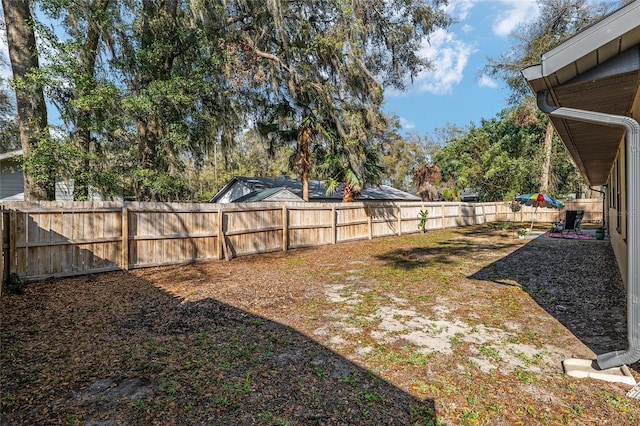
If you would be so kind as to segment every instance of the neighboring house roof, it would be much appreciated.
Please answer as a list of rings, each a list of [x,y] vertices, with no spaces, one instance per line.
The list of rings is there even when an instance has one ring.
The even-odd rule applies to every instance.
[[[540,64],[525,69],[521,72],[534,92],[543,95],[548,91],[547,102],[552,105],[621,116],[630,116],[634,103],[639,102],[638,87],[640,80],[640,1],[636,1],[625,6],[575,35],[542,55]],[[591,186],[606,184],[619,145],[624,135],[624,129],[551,116],[552,123],[584,176]]]
[[[473,189],[465,189],[460,192],[460,197],[461,201],[466,202],[475,202],[479,201],[480,198],[478,192]]]
[[[276,187],[252,192],[246,195],[236,199],[233,201],[238,203],[245,202],[276,201],[286,201],[305,202],[302,198],[293,193],[287,189],[282,187]]]
[[[243,197],[269,189],[278,188],[284,188],[302,200],[302,182],[283,176],[276,178],[262,178],[235,176],[209,201],[215,203],[223,203],[238,202]],[[367,185],[358,197],[357,201],[421,201],[420,197],[411,194],[386,185],[375,186]],[[311,180],[309,184],[309,200],[316,202],[342,202],[343,185],[341,184],[333,194],[326,194],[326,188],[323,182]]]

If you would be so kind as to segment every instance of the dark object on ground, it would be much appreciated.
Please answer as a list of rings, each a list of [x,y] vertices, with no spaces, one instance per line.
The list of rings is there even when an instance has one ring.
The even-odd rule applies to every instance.
[[[14,294],[23,294],[26,286],[19,277],[16,273],[11,273],[7,281],[7,287],[8,291]]]

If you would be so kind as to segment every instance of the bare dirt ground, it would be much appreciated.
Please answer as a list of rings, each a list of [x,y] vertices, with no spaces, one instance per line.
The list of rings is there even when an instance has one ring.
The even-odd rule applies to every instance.
[[[502,231],[480,226],[252,256],[225,261],[102,274],[31,284],[23,295],[1,295],[0,378],[2,425],[70,424],[91,425],[414,425],[457,424],[522,425],[634,425],[640,423],[640,401],[625,396],[630,386],[565,376],[560,362],[567,358],[584,358],[626,347],[625,294],[609,243],[595,240],[517,239],[514,231]],[[632,374],[640,381],[640,365],[631,365]]]

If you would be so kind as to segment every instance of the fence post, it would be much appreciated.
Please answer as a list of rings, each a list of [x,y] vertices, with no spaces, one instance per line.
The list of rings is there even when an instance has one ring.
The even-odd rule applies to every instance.
[[[523,213],[523,208],[521,208],[519,212],[520,214],[520,224],[519,224],[520,226],[523,222],[523,217],[524,211]]]
[[[398,230],[397,235],[400,236],[402,235],[402,205],[398,203],[397,206],[397,219],[398,217],[397,224]]]
[[[365,211],[366,213],[368,209],[367,219],[368,231],[368,238],[369,240],[373,239],[373,229],[372,213],[371,208],[370,210],[368,206],[365,206]]]
[[[224,248],[223,237],[224,239],[222,223],[223,225],[223,215],[222,208],[223,207],[219,206],[217,216],[217,250],[218,260],[222,260],[224,256]]]
[[[283,231],[282,240],[283,251],[287,251],[288,249],[288,244],[289,238],[288,234],[289,230],[288,224],[288,210],[286,205],[283,205],[282,212],[282,227]]]
[[[129,217],[128,208],[123,206],[121,213],[122,238],[121,261],[121,268],[126,272],[129,268],[129,228],[128,221]]]

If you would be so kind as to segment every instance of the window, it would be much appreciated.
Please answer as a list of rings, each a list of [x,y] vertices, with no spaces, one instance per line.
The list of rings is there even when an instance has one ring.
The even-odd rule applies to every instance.
[[[616,229],[618,233],[622,233],[622,218],[624,213],[623,208],[621,194],[621,187],[623,184],[623,178],[622,174],[624,170],[622,168],[620,162],[620,158],[624,153],[624,149],[625,147],[623,143],[619,152],[616,161],[616,165],[615,167],[616,173],[615,177],[616,181],[615,191],[616,203],[616,208],[617,212],[616,217]]]

